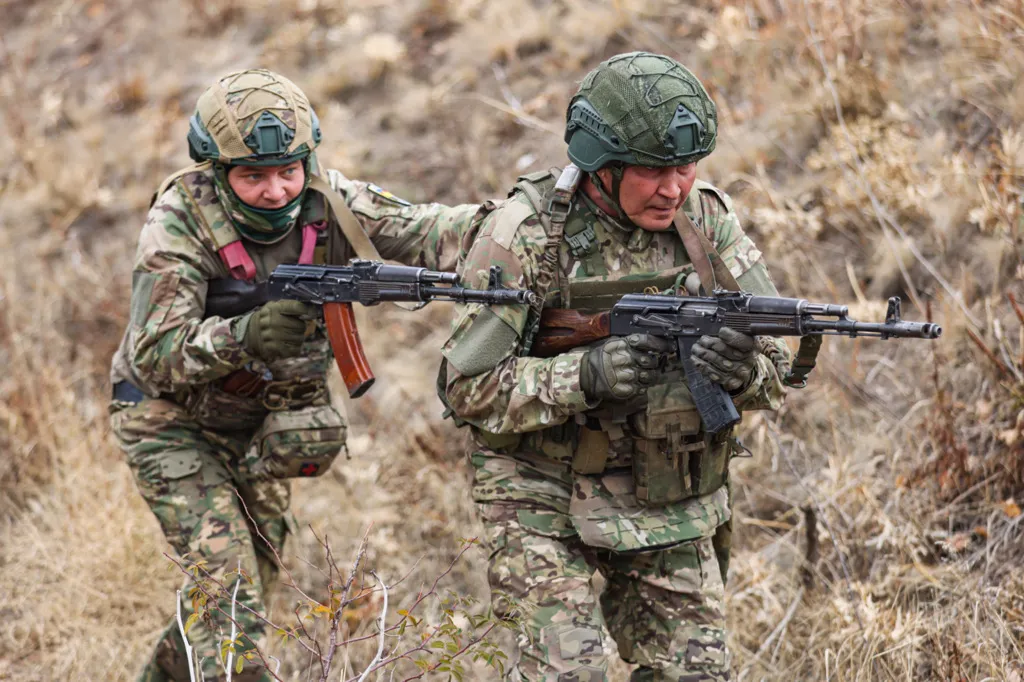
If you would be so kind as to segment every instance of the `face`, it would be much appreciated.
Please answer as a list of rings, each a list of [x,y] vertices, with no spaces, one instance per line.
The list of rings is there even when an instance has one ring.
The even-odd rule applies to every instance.
[[[692,189],[696,176],[696,163],[686,165],[660,168],[637,166],[625,166],[619,192],[619,204],[621,209],[632,222],[642,229],[655,232],[667,230],[672,226],[674,216]],[[612,188],[612,176],[610,168],[598,170],[598,174],[607,188]]]
[[[295,161],[286,165],[274,166],[234,166],[229,169],[227,176],[229,185],[241,201],[250,206],[261,209],[277,209],[286,205],[300,194],[303,188],[305,179],[302,161]]]

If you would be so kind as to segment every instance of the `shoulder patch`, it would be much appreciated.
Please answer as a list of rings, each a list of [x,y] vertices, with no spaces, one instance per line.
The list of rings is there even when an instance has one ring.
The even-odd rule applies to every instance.
[[[520,225],[528,218],[536,214],[534,210],[527,202],[514,199],[505,200],[505,204],[501,208],[492,231],[492,238],[495,243],[506,249],[510,249],[513,241]]]
[[[373,194],[393,204],[403,206],[410,206],[413,205],[409,202],[396,196],[390,192],[374,184],[368,184],[367,189]]]

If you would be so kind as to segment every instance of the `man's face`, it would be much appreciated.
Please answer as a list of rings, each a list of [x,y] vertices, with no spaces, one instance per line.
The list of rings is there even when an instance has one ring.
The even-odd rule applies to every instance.
[[[641,166],[625,166],[618,196],[620,208],[633,223],[642,229],[655,232],[667,230],[672,226],[674,216],[692,189],[696,176],[696,164],[657,168]],[[612,186],[611,169],[604,168],[597,172],[608,191]]]
[[[234,166],[229,169],[227,179],[231,188],[242,202],[250,206],[261,209],[277,209],[286,205],[300,194],[304,186],[305,179],[302,161],[295,161],[286,165],[272,166]]]

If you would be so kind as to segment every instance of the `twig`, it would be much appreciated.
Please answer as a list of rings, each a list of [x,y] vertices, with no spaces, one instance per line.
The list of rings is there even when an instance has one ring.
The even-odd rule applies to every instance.
[[[238,573],[232,594],[231,607],[231,630],[230,643],[226,660],[226,669],[227,682],[231,682],[233,675],[233,669],[235,641],[237,636],[237,626],[236,615],[237,595],[242,579],[241,562],[239,557],[238,562]]]
[[[373,526],[372,521],[365,532],[354,560],[346,582],[343,588],[337,609],[333,614],[331,622],[331,629],[326,657],[321,658],[322,673],[321,682],[326,682],[335,653],[339,647],[349,643],[348,639],[343,643],[338,642],[338,630],[343,618],[344,609],[359,567],[365,555],[369,533]],[[333,573],[335,565],[326,538],[322,542],[326,549],[330,569]],[[333,597],[331,597],[331,606],[333,609]]]
[[[975,344],[989,359],[995,365],[1005,374],[1010,374],[1009,370],[1006,366],[993,352],[974,330],[968,328],[966,331],[969,337]]]
[[[773,641],[784,632],[795,613],[805,593],[805,588],[801,586],[782,619],[771,633],[765,640],[754,655],[755,659],[760,659],[768,650]]]
[[[381,586],[383,593],[383,602],[378,623],[379,635],[379,641],[377,653],[372,661],[359,678],[357,682],[363,682],[374,669],[377,664],[382,658],[385,644],[385,624],[388,602],[388,592],[386,583],[379,578],[374,571],[369,572],[378,582]]]
[[[468,99],[475,100],[499,110],[514,117],[521,123],[529,127],[555,135],[561,138],[564,132],[563,130],[543,120],[529,114],[524,111],[515,109],[503,102],[479,93],[471,93],[464,95],[454,95],[453,97],[457,99]]]
[[[865,175],[862,159],[856,149],[853,137],[846,124],[839,95],[831,76],[829,67],[819,40],[807,0],[803,0],[806,16],[811,34],[811,40],[823,72],[826,83],[831,95],[838,123],[851,148],[854,168],[861,187],[869,199],[884,236],[894,255],[902,276],[908,288],[908,293],[919,310],[924,309],[915,286],[897,250],[887,226],[896,231],[914,256],[937,282],[947,291],[972,325],[976,328],[981,328],[980,323],[967,308],[960,293],[944,278],[938,270],[917,248],[904,229],[896,223],[882,206]]]
[[[289,581],[287,585],[296,591],[305,599],[310,602],[319,604],[319,601],[308,596],[298,585],[292,574],[283,561],[275,546],[263,535],[248,509],[244,499],[236,488],[234,491],[239,500],[243,510],[251,524],[252,528],[256,534],[270,549],[274,555],[277,564],[287,576]]]
[[[176,590],[176,618],[178,626],[185,648],[186,657],[189,667],[190,682],[196,682],[195,670],[196,666],[194,659],[193,650],[188,640],[184,625],[182,621],[181,612],[181,590]]]

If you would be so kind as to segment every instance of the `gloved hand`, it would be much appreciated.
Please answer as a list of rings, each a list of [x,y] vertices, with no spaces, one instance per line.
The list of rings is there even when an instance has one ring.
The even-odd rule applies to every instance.
[[[270,361],[282,358],[293,357],[299,354],[305,335],[308,320],[313,318],[317,313],[316,306],[305,302],[288,300],[277,300],[268,302],[252,313],[242,343],[251,354],[265,361]]]
[[[722,326],[717,336],[703,336],[694,344],[692,352],[692,361],[695,367],[711,381],[721,384],[727,391],[736,392],[746,388],[751,380],[756,362],[755,337]]]
[[[675,350],[672,342],[666,339],[645,334],[634,334],[627,337],[615,337],[599,346],[590,349],[584,357],[581,374],[581,387],[587,397],[592,400],[626,401],[639,395],[650,385],[655,382],[660,373],[662,356]]]

